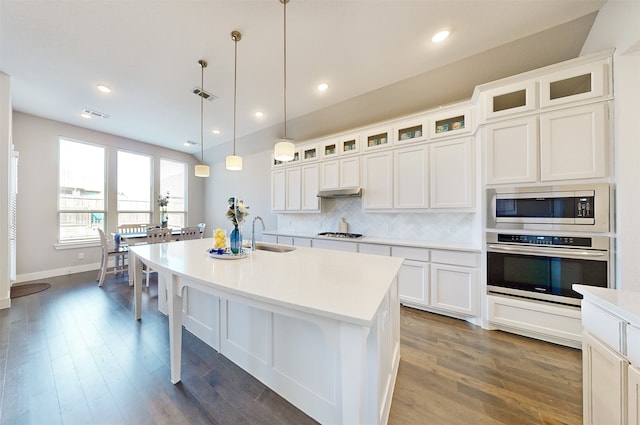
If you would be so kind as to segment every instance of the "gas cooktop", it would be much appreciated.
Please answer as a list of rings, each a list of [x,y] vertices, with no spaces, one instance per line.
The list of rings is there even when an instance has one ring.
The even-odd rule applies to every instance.
[[[335,238],[339,238],[352,239],[360,238],[364,235],[360,234],[354,233],[330,232],[322,232],[317,234],[319,235],[317,236],[323,236]]]

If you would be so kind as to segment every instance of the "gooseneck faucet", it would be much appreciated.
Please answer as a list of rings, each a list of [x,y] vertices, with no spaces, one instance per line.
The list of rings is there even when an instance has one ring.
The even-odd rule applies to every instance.
[[[260,220],[260,221],[262,225],[262,230],[265,230],[265,225],[263,219],[259,216],[257,216],[253,219],[252,224],[252,229],[251,246],[251,250],[254,251],[256,250],[255,233],[255,224],[256,220]]]

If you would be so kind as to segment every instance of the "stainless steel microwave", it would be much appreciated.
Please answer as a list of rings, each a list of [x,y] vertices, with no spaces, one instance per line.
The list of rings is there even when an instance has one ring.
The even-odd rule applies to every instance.
[[[611,185],[605,184],[587,184],[560,186],[493,188],[487,190],[487,228],[504,229],[522,229],[597,232],[610,232],[611,205],[610,200]]]

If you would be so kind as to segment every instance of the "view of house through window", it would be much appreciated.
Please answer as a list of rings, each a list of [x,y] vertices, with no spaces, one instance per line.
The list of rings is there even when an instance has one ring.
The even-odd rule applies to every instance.
[[[58,208],[59,242],[70,242],[98,238],[97,228],[105,229],[106,204],[105,199],[106,188],[105,167],[105,147],[60,138],[59,144],[59,181]]]
[[[185,197],[186,187],[186,165],[185,163],[164,159],[160,159],[160,189],[159,194],[164,196],[169,193],[169,202],[167,207],[168,219],[168,223],[169,227],[178,229],[185,226],[186,216],[186,201]]]
[[[137,154],[124,151],[117,151],[117,199],[118,225],[127,224],[151,224],[153,207],[152,200],[152,178],[151,157],[147,155]]]

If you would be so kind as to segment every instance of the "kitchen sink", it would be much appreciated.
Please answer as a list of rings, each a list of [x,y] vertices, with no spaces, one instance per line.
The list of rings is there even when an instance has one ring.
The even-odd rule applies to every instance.
[[[290,246],[277,245],[271,244],[267,244],[259,242],[257,243],[256,244],[256,250],[261,250],[273,252],[282,253],[289,252],[294,250],[297,248]]]

